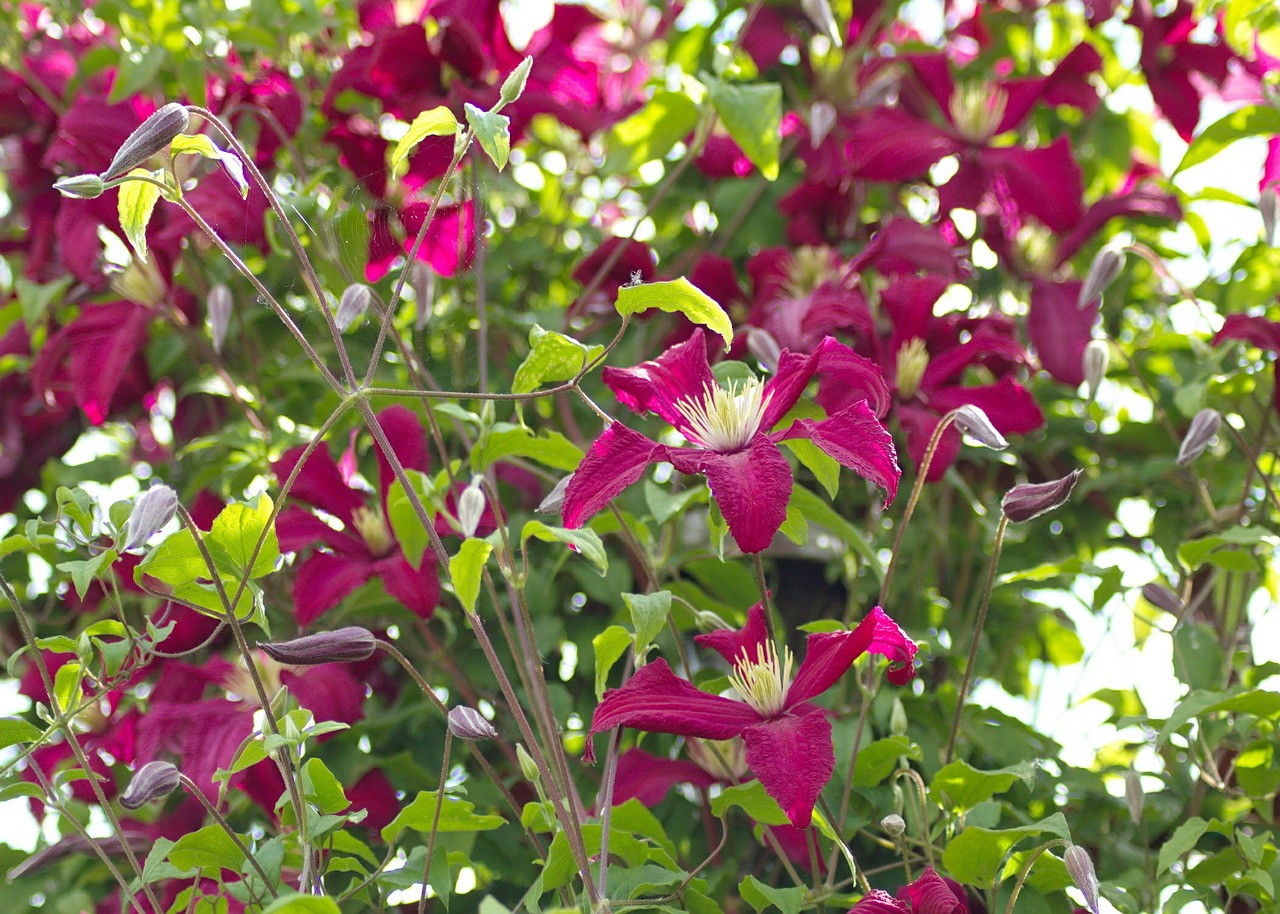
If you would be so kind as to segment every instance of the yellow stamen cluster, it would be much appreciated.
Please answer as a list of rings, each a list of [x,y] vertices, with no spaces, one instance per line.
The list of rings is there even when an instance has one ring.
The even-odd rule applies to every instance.
[[[109,285],[113,292],[125,299],[154,308],[159,307],[167,297],[166,285],[153,258],[145,262],[135,259],[118,272],[111,273],[109,277]]]
[[[1054,235],[1047,227],[1035,221],[1024,224],[1018,231],[1016,238],[1017,255],[1025,271],[1037,274],[1045,274],[1053,271],[1057,258],[1057,243]]]
[[[902,346],[897,355],[896,364],[896,384],[899,397],[905,401],[915,395],[919,389],[924,374],[929,362],[929,356],[924,340],[914,337]]]
[[[1004,90],[985,81],[978,81],[956,86],[948,105],[949,114],[956,131],[966,140],[973,143],[984,143],[994,135],[1004,116],[1009,98]]]
[[[393,536],[379,507],[359,507],[353,513],[354,525],[372,554],[379,557],[385,555],[391,551],[394,545]]]
[[[258,691],[246,667],[238,665],[224,678],[223,685],[230,699],[237,699],[245,705],[254,708],[261,707]],[[257,671],[269,700],[274,701],[274,696],[282,689],[281,674],[283,666],[265,655],[259,653],[256,658]]]
[[[840,283],[844,278],[842,269],[833,261],[832,250],[827,247],[805,246],[793,251],[786,265],[787,275],[782,287],[784,296],[790,299],[800,299],[807,296],[825,283]]]
[[[745,651],[729,676],[730,683],[745,702],[764,717],[775,717],[784,709],[786,697],[791,681],[794,659],[790,650],[784,646],[781,658],[773,642],[768,642],[760,648],[753,662]]]
[[[759,430],[771,397],[764,393],[764,382],[760,379],[751,379],[738,385],[731,381],[727,390],[714,384],[704,389],[702,398],[679,401],[676,405],[691,427],[687,436],[694,443],[713,451],[731,453],[740,450],[753,439]]]
[[[735,782],[746,776],[748,770],[745,757],[745,744],[739,736],[728,740],[708,740],[689,738],[688,749],[690,757],[699,767],[721,780],[728,782]]]

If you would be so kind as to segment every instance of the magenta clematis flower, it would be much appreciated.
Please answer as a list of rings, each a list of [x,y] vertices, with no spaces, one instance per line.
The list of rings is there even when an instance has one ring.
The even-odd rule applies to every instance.
[[[864,400],[820,420],[799,419],[779,430],[773,430],[800,398],[820,363],[830,365],[866,362],[842,344],[828,337],[809,356],[783,351],[775,375],[766,382],[757,378],[727,389],[717,384],[710,370],[702,328],[658,358],[630,369],[604,369],[603,378],[620,401],[638,413],[654,412],[667,421],[694,446],[689,448],[664,446],[615,421],[591,447],[565,491],[563,519],[567,528],[579,527],[612,498],[639,479],[648,465],[668,461],[681,473],[705,475],[730,531],[743,552],[756,553],[766,549],[784,520],[792,486],[792,470],[777,444],[788,439],[809,439],[831,457],[888,491],[886,502],[893,500],[901,473],[891,437]]]
[[[942,877],[931,867],[925,870],[918,879],[900,889],[896,898],[882,890],[873,890],[853,906],[847,914],[969,914],[970,909],[967,897],[962,886],[954,881]]]
[[[733,666],[729,679],[741,700],[708,694],[676,675],[662,658],[645,665],[621,688],[608,690],[596,709],[588,735],[586,761],[595,761],[591,736],[618,726],[711,740],[727,740],[740,735],[745,743],[747,765],[797,828],[808,827],[816,799],[833,774],[834,754],[828,712],[810,702],[835,684],[861,655],[868,652],[888,657],[892,664],[888,677],[894,684],[903,684],[915,675],[912,663],[917,647],[878,606],[853,630],[808,635],[805,658],[792,678],[793,656],[785,646],[781,653],[767,637],[763,605],[757,603],[748,613],[744,629],[719,631],[697,636],[695,641],[718,652]]]

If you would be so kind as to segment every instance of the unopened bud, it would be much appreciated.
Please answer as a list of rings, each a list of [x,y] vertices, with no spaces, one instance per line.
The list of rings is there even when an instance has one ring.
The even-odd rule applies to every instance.
[[[500,94],[501,103],[505,105],[513,103],[520,97],[525,87],[533,62],[532,56],[525,58],[508,76],[504,81],[501,87]]]
[[[837,110],[829,101],[821,100],[813,103],[810,107],[810,121],[809,126],[811,147],[815,149],[819,147],[835,126],[837,119]]]
[[[1125,799],[1132,822],[1136,825],[1141,823],[1145,797],[1141,782],[1141,776],[1135,771],[1131,770],[1126,773],[1125,780]]]
[[[435,271],[427,263],[415,260],[409,269],[408,282],[415,294],[415,331],[420,332],[425,328],[431,313],[434,296]]]
[[[372,296],[369,287],[359,282],[348,286],[344,291],[336,309],[335,322],[339,330],[345,332],[352,324],[360,316],[368,309]]]
[[[1101,296],[1119,275],[1123,267],[1125,258],[1123,250],[1113,245],[1107,245],[1102,248],[1094,258],[1081,288],[1077,301],[1078,308],[1083,309]]]
[[[1095,399],[1101,382],[1105,377],[1109,363],[1110,349],[1106,340],[1094,339],[1087,344],[1084,350],[1082,358],[1082,371],[1084,378],[1087,399],[1091,402]]]
[[[903,704],[900,697],[895,697],[890,716],[889,727],[891,735],[897,736],[901,736],[907,733],[909,721]]]
[[[486,505],[485,495],[482,487],[482,477],[476,476],[458,498],[457,515],[462,534],[466,537],[473,537],[478,527]]]
[[[169,146],[172,140],[187,129],[189,122],[189,115],[186,107],[177,103],[169,103],[159,109],[134,130],[120,147],[103,175],[108,180],[127,173],[144,163],[154,155]]]
[[[1262,191],[1260,197],[1259,206],[1264,228],[1264,241],[1269,246],[1274,246],[1276,239],[1276,227],[1280,219],[1280,197],[1274,185]]]
[[[85,199],[93,199],[101,195],[105,190],[105,183],[99,174],[83,174],[59,179],[54,184],[54,188],[64,196]]]
[[[959,430],[988,448],[999,450],[1007,448],[1010,444],[996,428],[982,409],[972,404],[966,404],[954,410],[954,423]]]
[[[764,369],[771,372],[777,369],[782,352],[781,347],[775,338],[768,331],[758,328],[750,327],[745,331],[746,345],[748,349]]]
[[[558,482],[552,490],[535,509],[537,513],[552,514],[558,513],[562,510],[565,499],[565,491],[573,478],[573,474],[569,474]]]
[[[309,665],[361,661],[369,658],[377,648],[377,640],[371,632],[360,626],[350,626],[331,631],[313,634],[282,642],[258,644],[260,648],[270,657],[278,662],[293,665]]]
[[[1181,602],[1171,590],[1158,582],[1153,581],[1144,585],[1141,592],[1144,598],[1157,607],[1173,615],[1180,615],[1182,608]]]
[[[1078,469],[1058,480],[1037,484],[1024,484],[1013,487],[1002,499],[1002,511],[1009,521],[1020,523],[1028,521],[1060,506],[1066,502],[1083,471]]]
[[[891,814],[886,816],[881,820],[880,824],[883,830],[892,837],[896,837],[900,836],[905,832],[906,824],[902,816],[895,814]]]
[[[121,551],[127,552],[142,547],[153,535],[157,533],[175,516],[178,504],[177,493],[171,488],[164,485],[154,485],[139,496],[129,517],[126,527],[126,539]]]
[[[1221,415],[1214,410],[1207,408],[1202,410],[1193,418],[1188,431],[1181,443],[1176,461],[1178,466],[1185,467],[1202,455],[1218,432],[1221,425]]]
[[[829,0],[801,0],[801,7],[819,33],[829,38],[836,47],[842,46],[842,35],[831,8]]]
[[[475,709],[464,705],[459,705],[449,711],[447,717],[447,725],[450,732],[457,738],[470,741],[476,741],[496,738],[498,734],[496,728]]]
[[[211,332],[213,348],[216,354],[221,354],[222,348],[228,329],[233,302],[230,290],[225,284],[218,283],[210,289],[206,299],[206,308]]]
[[[522,773],[526,779],[535,784],[540,783],[540,774],[537,766],[534,760],[522,744],[517,743],[516,750],[518,760]]]
[[[150,802],[167,796],[180,784],[180,772],[173,764],[163,761],[154,761],[145,765],[136,773],[119,799],[124,809],[135,810]]]
[[[1065,851],[1064,860],[1069,874],[1084,896],[1087,908],[1094,914],[1098,914],[1099,892],[1098,884],[1093,863],[1087,851],[1077,845],[1072,845]]]

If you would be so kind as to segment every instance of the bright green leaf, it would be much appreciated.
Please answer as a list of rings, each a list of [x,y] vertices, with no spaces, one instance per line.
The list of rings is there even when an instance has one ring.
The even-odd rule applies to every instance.
[[[401,164],[424,139],[430,136],[451,136],[456,134],[459,124],[449,108],[443,105],[417,114],[408,130],[395,146],[390,158],[390,168],[393,174],[398,172]]]
[[[1200,817],[1193,817],[1180,824],[1160,848],[1158,855],[1156,875],[1160,875],[1167,871],[1177,860],[1194,848],[1208,827],[1208,823]]]
[[[501,827],[506,822],[500,815],[476,814],[472,803],[446,795],[440,814],[438,832],[445,833],[486,831]],[[406,827],[425,834],[430,832],[435,815],[437,803],[437,793],[433,791],[420,791],[412,803],[402,809],[392,821],[381,830],[382,840],[388,843],[395,840]]]
[[[146,262],[147,258],[146,230],[161,192],[157,185],[148,180],[127,180],[119,186],[118,209],[119,221],[140,262]],[[140,176],[160,180],[164,177],[162,172],[150,173],[143,169],[134,169],[128,176]]]
[[[209,543],[218,545],[234,565],[232,571],[242,573],[248,568],[250,577],[256,578],[271,572],[279,555],[279,544],[274,526],[270,522],[273,506],[272,500],[265,494],[259,497],[256,505],[234,503],[226,506],[214,521],[208,537]],[[261,537],[263,544],[254,559],[254,550]]]
[[[520,538],[521,548],[531,536],[542,541],[564,543],[592,564],[602,577],[608,573],[608,563],[603,544],[598,535],[589,529],[570,530],[544,524],[540,521],[530,520],[523,527]]]
[[[921,750],[905,736],[891,736],[871,742],[859,750],[855,765],[853,783],[855,787],[866,788],[877,786],[899,766],[899,760],[903,758],[917,759],[921,758]]]
[[[1257,136],[1273,136],[1280,133],[1280,109],[1273,106],[1247,106],[1230,113],[1206,128],[1193,140],[1171,177],[1188,168],[1206,162],[1240,139]]]
[[[41,730],[30,723],[26,721],[10,718],[0,719],[0,749],[22,742],[29,742],[39,738],[42,734]]]
[[[464,541],[457,554],[449,560],[449,574],[456,594],[467,613],[474,613],[481,587],[483,569],[493,549],[493,545],[483,539],[469,538]]]
[[[806,890],[803,886],[784,889],[775,888],[758,880],[754,876],[748,875],[739,884],[739,892],[743,900],[748,902],[756,912],[761,912],[769,907],[776,907],[785,914],[799,914],[804,901]]]
[[[482,148],[501,172],[506,166],[510,152],[510,119],[504,115],[483,111],[469,103],[465,103],[464,110],[466,119]]]
[[[546,330],[535,324],[529,334],[530,352],[515,373],[512,384],[512,392],[519,394],[532,392],[547,381],[561,382],[570,380],[604,351],[604,347],[599,345],[587,346],[564,334]]]
[[[527,427],[506,423],[496,423],[481,439],[471,453],[472,468],[477,472],[481,472],[499,461],[514,457],[529,458],[551,468],[567,472],[576,469],[583,457],[583,451],[558,432],[549,429],[537,436]]]
[[[341,914],[341,910],[335,901],[329,897],[309,895],[298,893],[291,893],[275,899],[268,907],[263,910],[263,914]]]
[[[598,700],[603,694],[608,675],[613,666],[632,644],[633,634],[620,625],[611,625],[591,640],[595,656],[595,693]]]
[[[672,600],[671,593],[666,590],[651,594],[637,594],[623,593],[622,598],[630,613],[636,637],[635,643],[637,655],[644,655],[652,641],[663,628],[670,613]]]
[[[612,128],[607,143],[608,155],[606,167],[609,171],[620,173],[631,172],[646,162],[661,158],[695,129],[698,117],[697,106],[684,94],[659,89],[643,108]]]
[[[1029,836],[1047,834],[1070,841],[1069,829],[1062,813],[1057,813],[1032,825],[1006,829],[991,829],[969,826],[949,842],[943,854],[943,862],[954,878],[963,883],[986,889],[991,887],[1005,857],[1014,846]]]
[[[778,177],[781,136],[782,88],[777,84],[741,85],[728,83],[714,79],[706,79],[710,101],[730,135],[750,161],[758,167],[765,178],[771,181]]]
[[[719,818],[723,818],[731,806],[741,807],[753,820],[764,825],[780,825],[789,824],[789,820],[774,798],[768,795],[758,780],[753,780],[745,784],[727,787],[711,801],[711,813]]]
[[[1036,768],[1033,763],[1025,763],[994,771],[982,771],[961,760],[956,760],[945,766],[936,773],[930,785],[930,795],[944,798],[954,812],[966,811],[991,798],[1008,790],[1014,783],[1021,781],[1029,787],[1033,785]]]
[[[170,850],[169,861],[181,870],[193,868],[221,868],[239,872],[246,858],[228,834],[219,825],[210,825],[182,836]]]
[[[310,785],[310,789],[306,791],[306,795],[313,799],[322,812],[328,814],[338,813],[348,808],[350,802],[346,796],[342,785],[319,758],[312,757],[308,759],[303,768],[303,772]]]
[[[616,307],[617,312],[624,317],[655,308],[668,313],[680,313],[694,323],[710,328],[724,339],[727,352],[733,340],[733,325],[723,308],[713,299],[682,277],[672,281],[648,283],[625,286],[619,289]]]

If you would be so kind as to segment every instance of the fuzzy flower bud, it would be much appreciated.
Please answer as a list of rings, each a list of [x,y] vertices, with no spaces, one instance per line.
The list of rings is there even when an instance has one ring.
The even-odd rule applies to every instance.
[[[457,517],[464,537],[473,537],[481,519],[486,505],[485,495],[482,486],[482,477],[476,476],[458,498]]]
[[[1087,344],[1084,350],[1082,358],[1082,371],[1085,383],[1087,399],[1092,402],[1096,396],[1101,382],[1105,377],[1109,363],[1110,349],[1106,340],[1094,339]]]
[[[1126,773],[1125,780],[1125,799],[1132,822],[1136,825],[1141,823],[1145,797],[1141,782],[1141,776],[1135,771],[1131,770]]]
[[[162,107],[144,121],[125,141],[119,148],[103,176],[109,180],[124,174],[141,165],[154,155],[169,146],[171,141],[186,130],[189,124],[189,115],[185,106],[177,103],[169,103]]]
[[[353,662],[367,659],[376,651],[377,643],[372,633],[363,627],[350,626],[331,631],[313,634],[282,642],[259,644],[260,648],[270,657],[280,663],[305,666],[337,662]]]
[[[891,814],[884,817],[880,822],[881,827],[886,833],[895,838],[900,836],[905,832],[906,826],[905,820],[899,815],[895,814]]]
[[[1081,288],[1077,301],[1078,308],[1082,309],[1100,297],[1119,275],[1124,265],[1125,256],[1122,249],[1112,245],[1107,245],[1100,250],[1092,262]]]
[[[152,801],[168,796],[180,784],[180,772],[172,763],[161,761],[154,761],[145,765],[136,773],[119,799],[124,809],[135,810]]]
[[[360,316],[368,309],[371,301],[371,292],[368,286],[360,283],[355,283],[347,287],[343,292],[336,311],[335,322],[339,330],[345,332],[352,324]]]
[[[178,504],[177,494],[171,487],[156,484],[140,495],[135,504],[126,526],[126,539],[121,551],[128,552],[143,546],[153,535],[157,533],[175,516]]]
[[[101,195],[105,190],[105,183],[99,174],[83,174],[59,179],[54,184],[54,188],[64,196],[85,199],[93,199]]]
[[[1206,408],[1202,410],[1193,418],[1188,431],[1180,446],[1176,462],[1180,467],[1186,467],[1202,455],[1218,432],[1221,425],[1221,415],[1213,409]]]
[[[959,430],[988,448],[999,450],[1007,448],[1010,444],[995,427],[984,411],[977,406],[966,404],[954,410],[954,423]]]
[[[1153,581],[1144,585],[1141,592],[1145,599],[1157,607],[1173,615],[1179,615],[1182,610],[1181,602],[1171,590],[1157,582]]]
[[[230,290],[225,284],[218,283],[210,289],[206,299],[206,308],[211,331],[212,343],[215,353],[221,354],[224,340],[228,329],[233,302]]]
[[[1087,851],[1076,845],[1071,845],[1065,852],[1064,859],[1068,872],[1077,886],[1084,895],[1087,908],[1094,914],[1098,914],[1099,892],[1098,884],[1094,865]]]
[[[1274,184],[1261,192],[1259,206],[1264,228],[1264,241],[1269,246],[1274,246],[1276,239],[1276,230],[1277,224],[1280,219],[1280,197]]]
[[[447,725],[450,732],[458,739],[473,741],[492,739],[498,736],[496,728],[475,709],[460,704],[450,710],[447,717]]]
[[[522,744],[517,743],[516,750],[518,761],[522,772],[526,779],[535,784],[540,783],[540,774],[535,761]]]
[[[503,105],[511,104],[517,100],[523,92],[533,63],[532,57],[526,57],[508,76],[504,81],[500,90],[500,98]]]
[[[1060,506],[1066,502],[1083,471],[1078,469],[1063,478],[1049,482],[1037,484],[1024,484],[1013,487],[1002,499],[1002,511],[1011,522],[1020,523],[1028,521]]]

